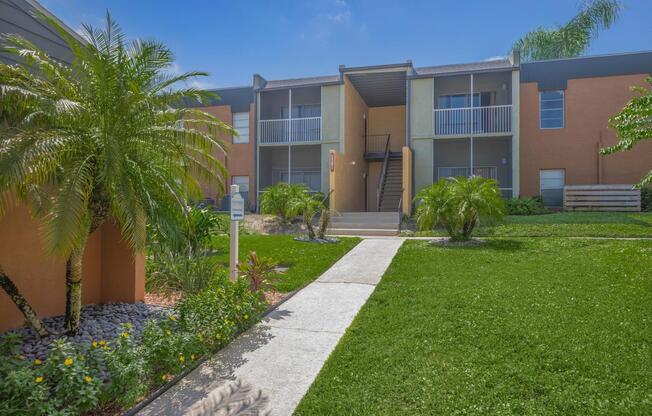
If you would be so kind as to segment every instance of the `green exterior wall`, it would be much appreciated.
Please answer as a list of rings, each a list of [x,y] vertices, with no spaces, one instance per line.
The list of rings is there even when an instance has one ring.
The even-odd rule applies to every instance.
[[[432,184],[433,178],[433,139],[418,139],[412,141],[412,145],[414,154],[414,186],[415,194],[424,187]]]
[[[321,138],[323,142],[340,141],[340,126],[341,122],[340,118],[340,85],[333,85],[329,86],[321,86],[321,108],[322,124],[321,128],[322,134]]]
[[[412,140],[421,138],[432,137],[433,133],[434,84],[432,78],[425,78],[421,79],[414,79],[410,81],[410,132]]]

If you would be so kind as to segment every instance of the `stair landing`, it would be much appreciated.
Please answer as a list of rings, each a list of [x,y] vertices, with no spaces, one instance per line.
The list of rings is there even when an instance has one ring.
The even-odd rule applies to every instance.
[[[400,214],[397,212],[345,212],[332,215],[330,227],[328,229],[328,235],[373,236],[395,236],[399,234],[400,224]]]

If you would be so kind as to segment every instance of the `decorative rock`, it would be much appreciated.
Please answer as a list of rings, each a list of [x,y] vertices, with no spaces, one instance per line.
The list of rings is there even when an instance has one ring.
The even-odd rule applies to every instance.
[[[9,333],[17,333],[21,335],[22,341],[21,353],[29,360],[37,358],[43,359],[47,358],[51,344],[55,339],[63,338],[75,343],[87,346],[94,340],[109,340],[120,334],[122,323],[131,323],[134,336],[139,337],[142,333],[146,321],[152,319],[161,319],[167,317],[170,312],[169,308],[141,303],[132,304],[116,303],[110,304],[90,305],[83,307],[81,313],[81,323],[79,333],[74,337],[68,337],[64,335],[64,315],[43,319],[43,323],[54,335],[39,339],[31,328],[23,328],[0,334],[0,338]]]

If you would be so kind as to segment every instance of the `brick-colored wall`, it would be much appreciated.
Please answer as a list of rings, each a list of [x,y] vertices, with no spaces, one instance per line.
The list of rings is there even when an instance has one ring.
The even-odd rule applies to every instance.
[[[249,142],[234,144],[232,135],[221,135],[220,138],[228,144],[230,148],[226,156],[221,152],[216,149],[214,155],[224,163],[229,173],[229,177],[225,178],[226,192],[229,192],[229,187],[231,183],[231,176],[249,176],[249,200],[250,204],[254,204],[255,192],[254,161],[254,104],[250,104],[249,131]],[[216,106],[198,108],[198,110],[204,111],[218,118],[231,126],[233,122],[233,115],[230,105],[222,105]],[[222,195],[218,192],[218,188],[216,184],[210,184],[204,181],[202,184],[202,191],[205,197],[209,197],[214,199],[219,202]]]
[[[0,265],[40,316],[44,317],[62,314],[65,310],[65,259],[51,256],[45,246],[39,223],[32,218],[27,208],[20,206],[7,212],[0,220],[0,226],[3,236],[0,240]],[[111,223],[106,223],[91,236],[88,242],[83,261],[82,298],[83,304],[89,304],[109,302],[137,302],[143,300],[145,282],[144,257],[141,253],[134,257],[132,253],[121,239],[119,229]],[[22,315],[5,293],[0,289],[0,331],[21,326],[23,319]]]
[[[584,184],[630,184],[638,182],[652,166],[652,141],[642,142],[630,151],[602,157],[598,155],[599,148],[608,146],[617,142],[616,132],[608,127],[608,119],[619,112],[622,108],[635,94],[629,88],[634,85],[644,86],[646,74],[576,79],[569,79],[565,95],[565,126],[561,129],[543,130],[539,128],[539,91],[536,83],[521,83],[520,96],[520,190],[522,195],[539,195],[539,171],[543,169],[564,169],[567,185]]]

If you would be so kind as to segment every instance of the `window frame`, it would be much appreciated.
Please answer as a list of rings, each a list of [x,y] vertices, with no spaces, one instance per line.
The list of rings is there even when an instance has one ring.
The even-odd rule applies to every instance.
[[[539,128],[542,130],[554,130],[561,129],[565,128],[565,90],[546,90],[542,91],[539,91]],[[561,93],[561,108],[553,108],[543,109],[542,106],[542,93],[550,93],[555,92]],[[549,127],[543,127],[542,122],[543,120],[541,116],[544,111],[558,111],[561,109],[561,126]],[[546,101],[559,101],[557,100],[543,100]]]
[[[243,192],[242,188],[238,191],[241,193],[248,193],[251,183],[250,185],[250,180],[249,175],[232,175],[231,178],[231,184],[234,185],[239,185],[241,188],[242,184],[238,183],[237,184],[235,178],[246,178],[247,184],[247,190]]]
[[[238,132],[238,136],[234,135],[233,138],[233,144],[248,144],[250,141],[250,128],[251,116],[249,112],[234,112],[233,115],[233,128]],[[240,133],[240,129],[237,128],[235,124],[236,124],[235,119],[236,121],[236,115],[241,115],[246,113],[247,117],[247,131],[246,140],[243,139],[244,136]]]

